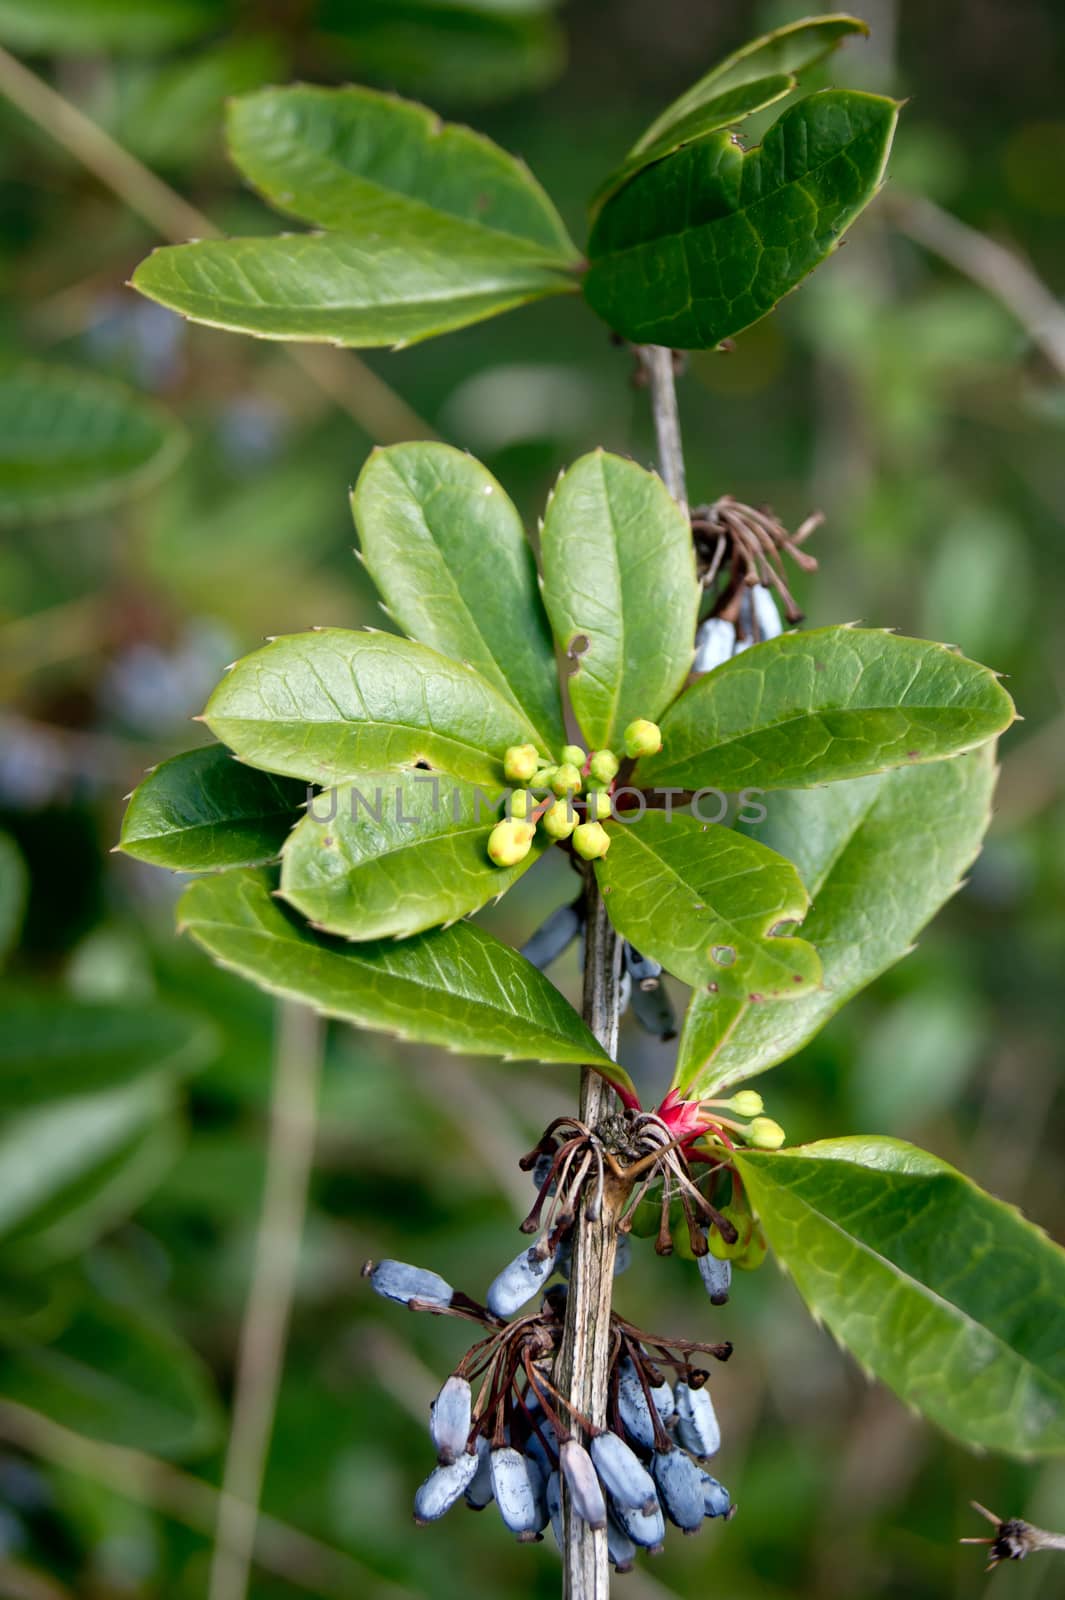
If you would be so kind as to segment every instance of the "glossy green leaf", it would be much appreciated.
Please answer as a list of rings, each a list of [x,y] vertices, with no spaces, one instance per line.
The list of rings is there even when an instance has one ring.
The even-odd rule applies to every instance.
[[[632,154],[647,154],[681,131],[693,115],[709,109],[726,97],[778,75],[790,77],[800,74],[830,54],[847,36],[868,34],[868,25],[862,20],[841,13],[804,19],[781,27],[749,42],[717,64],[673,103],[653,122],[633,147]]]
[[[492,475],[469,455],[439,443],[412,443],[374,451],[362,471],[351,500],[364,563],[384,599],[387,612],[407,635],[457,660],[466,661],[519,708],[534,728],[541,751],[557,755],[565,739],[553,642],[538,587],[536,564],[515,506]]]
[[[823,966],[823,987],[788,1005],[756,1005],[699,992],[692,995],[679,1047],[674,1084],[698,1096],[759,1072],[795,1054],[852,995],[909,952],[920,930],[955,891],[979,850],[990,819],[996,770],[994,746],[990,744],[966,756],[811,790],[775,794],[767,799],[768,823],[761,837],[795,862],[814,903],[803,926],[803,935],[816,946]]]
[[[0,366],[0,523],[15,523],[83,514],[103,509],[142,489],[176,465],[185,445],[181,427],[156,405],[120,383],[85,370],[32,363]]]
[[[1065,1253],[1015,1210],[983,1192],[945,1162],[901,1142],[872,1136],[829,1140],[772,1155],[745,1151],[737,1155],[739,1169],[771,1245],[812,1311],[866,1370],[889,1385],[906,1403],[971,1447],[1025,1458],[1065,1453]]]
[[[212,1448],[219,1431],[219,1408],[207,1370],[192,1350],[174,1334],[127,1309],[86,1293],[62,1330],[49,1342],[10,1341],[0,1352],[0,1392],[82,1435],[166,1457],[191,1455]]]
[[[635,781],[658,786],[779,789],[804,787],[869,774],[895,766],[933,761],[974,748],[1003,731],[1014,719],[1013,703],[993,672],[940,645],[873,630],[833,627],[785,634],[755,646],[698,680],[662,720],[663,747],[658,755],[640,763]]]
[[[242,765],[222,745],[211,745],[173,757],[152,769],[131,796],[122,824],[119,849],[137,859],[178,871],[194,872],[265,863],[277,857],[288,831],[299,819],[307,794],[306,785]]]
[[[577,663],[568,681],[569,696],[585,738],[593,748],[610,748],[633,718],[657,719],[682,686],[691,667],[699,596],[689,522],[656,475],[623,458],[598,450],[583,457],[562,474],[548,505],[541,536],[544,599],[559,649]]]
[[[709,94],[704,102],[695,104],[683,115],[670,122],[656,138],[637,143],[623,164],[607,178],[594,197],[590,207],[593,219],[608,199],[638,173],[684,146],[720,129],[734,127],[751,115],[779,101],[796,87],[796,79],[790,74],[776,73]]]
[[[497,796],[490,796],[478,785],[430,773],[372,773],[361,776],[355,786],[341,786],[315,803],[287,840],[282,857],[281,894],[320,930],[358,941],[407,937],[471,913],[509,889],[551,844],[540,832],[523,862],[504,870],[492,863],[487,852],[488,837],[500,814]]]
[[[709,134],[637,174],[601,208],[591,234],[584,292],[593,309],[627,340],[683,348],[710,349],[763,317],[828,255],[880,186],[897,120],[896,101],[848,91],[824,91],[789,108],[767,132],[762,145],[746,152],[726,130]]]
[[[29,52],[57,51],[65,55],[110,50],[133,53],[161,50],[214,29],[226,13],[216,0],[139,0],[28,0],[0,0],[0,40],[16,49]]]
[[[316,934],[285,911],[272,893],[273,879],[266,873],[247,870],[195,880],[179,903],[180,924],[221,964],[267,989],[310,1004],[322,1014],[452,1050],[515,1059],[587,1063],[616,1081],[629,1083],[622,1069],[612,1064],[570,1004],[537,969],[475,924],[464,922],[405,940],[353,945]]]
[[[444,124],[428,108],[362,87],[321,88],[299,85],[265,90],[236,99],[229,108],[227,128],[230,153],[240,169],[275,207],[314,225],[362,237],[374,226],[386,233],[423,233],[429,238],[434,227],[456,222],[472,227],[503,251],[517,241],[560,264],[576,259],[577,253],[553,204],[524,164],[483,136],[457,124]]]
[[[5,1114],[77,1095],[84,1095],[126,1084],[156,1072],[188,1072],[207,1061],[216,1043],[211,1028],[200,1019],[170,1008],[160,1002],[89,1002],[50,991],[4,991],[0,997],[4,1025],[0,1033],[0,1111]]]
[[[768,848],[724,827],[698,821],[695,817],[650,811],[636,823],[609,823],[610,852],[595,865],[612,923],[633,945],[694,987],[714,984],[720,993],[793,1001],[818,983],[821,969],[815,950],[802,939],[769,935],[777,923],[802,921],[809,901],[796,868]]]
[[[542,296],[573,291],[576,253],[552,205],[525,167],[487,140],[440,121],[423,107],[368,90],[299,88],[262,91],[234,102],[229,129],[233,158],[267,197],[286,210],[333,232],[205,241],[158,250],[137,268],[132,281],[139,291],[194,320],[270,338],[320,340],[351,346],[404,345],[457,328]]]
[[[13,839],[7,833],[0,833],[0,967],[18,941],[29,889],[28,872],[23,857]]]
[[[425,764],[450,775],[500,787],[505,748],[535,737],[527,721],[477,673],[423,646],[380,633],[323,629],[279,638],[236,664],[212,695],[203,718],[216,737],[252,766],[326,785],[367,772]]]

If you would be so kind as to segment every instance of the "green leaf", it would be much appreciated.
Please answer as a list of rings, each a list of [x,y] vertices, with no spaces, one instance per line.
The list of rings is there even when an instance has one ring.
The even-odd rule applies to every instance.
[[[852,995],[909,952],[920,930],[955,891],[979,850],[990,819],[996,769],[993,743],[963,757],[838,784],[823,789],[776,794],[768,803],[767,842],[794,861],[814,903],[802,931],[817,948],[823,966],[823,987],[788,1005],[753,1005],[697,992],[692,996],[679,1047],[674,1084],[696,1097],[764,1070],[795,1054]]]
[[[28,1406],[76,1432],[117,1445],[146,1450],[154,1456],[175,1457],[200,1453],[212,1447],[219,1433],[219,1410],[206,1367],[188,1346],[174,1334],[125,1308],[87,1294],[56,1338],[44,1344],[12,1340],[0,1353],[0,1394]]]
[[[119,848],[134,858],[182,872],[211,871],[238,865],[260,865],[276,858],[291,827],[298,821],[307,793],[305,784],[264,773],[241,764],[222,745],[211,745],[173,757],[150,770],[129,801],[122,825]]]
[[[351,500],[364,563],[384,599],[386,611],[406,634],[454,659],[467,662],[520,709],[536,731],[539,748],[556,755],[565,740],[553,643],[538,586],[536,564],[515,506],[492,475],[469,455],[439,443],[415,443],[374,450],[362,471]]]
[[[595,867],[613,925],[635,946],[689,984],[703,988],[712,983],[720,993],[793,1001],[819,982],[821,969],[815,950],[802,939],[769,935],[777,923],[802,921],[810,902],[795,867],[768,848],[724,827],[700,822],[694,817],[650,811],[636,823],[608,825],[612,846]]]
[[[173,1090],[167,1075],[158,1075],[93,1094],[74,1094],[6,1116],[0,1140],[0,1235],[5,1253],[28,1265],[72,1254],[85,1247],[102,1229],[118,1222],[162,1179],[176,1146]],[[141,1156],[147,1139],[152,1153],[147,1165]]]
[[[746,152],[728,131],[711,133],[637,174],[601,208],[592,230],[584,292],[593,309],[627,340],[683,348],[710,349],[763,317],[828,255],[880,186],[897,118],[896,101],[848,91],[824,91],[791,106],[766,133],[763,144]]]
[[[310,1004],[322,1014],[452,1050],[522,1059],[590,1064],[614,1081],[629,1085],[626,1073],[610,1061],[573,1008],[536,968],[476,925],[464,922],[400,941],[350,945],[315,934],[286,913],[272,894],[273,879],[264,872],[238,871],[194,881],[179,902],[179,923],[222,965],[267,989]]]
[[[642,152],[650,160],[649,152],[675,137],[693,115],[710,110],[725,98],[776,76],[796,77],[826,57],[848,36],[870,32],[864,21],[841,13],[800,20],[754,39],[717,64],[673,103],[653,122],[633,147],[632,155]]]
[[[303,86],[270,88],[236,99],[229,107],[227,130],[231,157],[248,179],[276,208],[315,225],[362,237],[374,225],[386,232],[430,236],[433,228],[459,221],[504,251],[517,242],[561,265],[577,260],[577,252],[555,208],[526,166],[488,139],[456,124],[443,124],[434,113],[421,105],[363,88],[319,88]]]
[[[64,55],[112,50],[130,54],[161,50],[214,29],[225,16],[215,0],[142,0],[31,0],[0,0],[0,40],[14,48],[29,53],[58,52]]]
[[[280,894],[320,930],[358,941],[407,937],[473,912],[511,887],[551,844],[545,835],[538,833],[529,854],[516,866],[501,870],[487,855],[488,834],[498,819],[498,797],[488,797],[478,785],[430,773],[361,775],[355,786],[341,786],[311,808],[284,845]]]
[[[229,137],[234,159],[269,199],[299,217],[333,229],[329,233],[197,242],[158,250],[136,269],[132,282],[143,294],[198,321],[266,337],[323,340],[350,346],[404,345],[469,324],[541,296],[574,291],[576,252],[553,207],[528,170],[489,141],[458,127],[443,124],[423,107],[366,90],[297,88],[264,91],[234,102]]]
[[[215,1043],[211,1028],[202,1021],[153,1000],[150,1004],[81,1001],[51,991],[25,992],[7,990],[2,996],[4,1028],[0,1036],[0,1112],[7,1114],[77,1095],[91,1094],[133,1082],[150,1073],[188,1071],[202,1065],[210,1057]]]
[[[738,1151],[737,1164],[770,1243],[812,1311],[865,1368],[933,1422],[973,1448],[1027,1458],[1065,1453],[1065,1253],[1015,1210],[983,1192],[946,1163],[899,1141],[866,1136],[829,1140],[772,1155]]]
[[[12,838],[7,833],[0,833],[0,967],[16,945],[19,937],[28,896],[29,884],[28,872],[22,854]]]
[[[1009,726],[1015,715],[1012,701],[993,672],[940,645],[872,630],[834,627],[785,634],[755,646],[699,679],[662,720],[663,749],[639,764],[634,781],[662,786],[777,789],[806,787],[958,754],[984,743]]]
[[[561,475],[546,512],[541,539],[544,599],[559,648],[577,662],[568,683],[569,695],[584,736],[593,748],[610,748],[633,718],[656,719],[680,690],[691,667],[699,597],[690,527],[686,516],[658,477],[630,461],[600,450],[583,457]]]
[[[212,695],[203,718],[216,737],[252,766],[326,785],[367,772],[398,769],[422,763],[456,777],[498,786],[502,783],[502,757],[507,747],[535,737],[527,721],[473,670],[420,645],[385,634],[324,629],[279,638],[236,664]]]
[[[158,407],[121,383],[81,369],[23,363],[0,368],[0,525],[83,514],[104,509],[155,481],[176,464],[185,447],[181,427]]]

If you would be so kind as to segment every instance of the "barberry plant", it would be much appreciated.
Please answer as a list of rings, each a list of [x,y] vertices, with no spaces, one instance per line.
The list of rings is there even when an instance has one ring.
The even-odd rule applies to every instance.
[[[329,1016],[456,1051],[582,1067],[580,1114],[562,1113],[525,1160],[537,1185],[523,1247],[478,1301],[421,1265],[367,1263],[371,1286],[401,1305],[477,1324],[477,1340],[441,1389],[429,1425],[437,1462],[414,1501],[418,1521],[491,1501],[521,1541],[556,1526],[569,1595],[605,1595],[609,1570],[662,1543],[667,1519],[688,1533],[734,1510],[728,1491],[704,1469],[721,1443],[703,1355],[725,1360],[730,1347],[636,1328],[611,1308],[612,1278],[640,1237],[694,1260],[713,1306],[727,1300],[733,1273],[776,1253],[816,1316],[871,1374],[967,1445],[1025,1457],[1065,1450],[1065,1257],[1041,1232],[938,1159],[889,1138],[834,1138],[792,1148],[757,1090],[739,1085],[795,1054],[851,995],[904,955],[976,857],[991,813],[996,741],[1015,715],[998,675],[947,646],[851,625],[801,630],[784,558],[809,571],[812,518],[795,532],[726,494],[688,511],[673,382],[681,351],[713,349],[766,314],[835,248],[882,182],[899,107],[887,97],[829,88],[797,96],[799,79],[864,24],[828,15],[758,38],[707,73],[651,126],[594,195],[585,257],[528,169],[487,140],[402,100],[361,89],[275,88],[235,101],[228,126],[232,157],[260,194],[313,231],[165,247],[140,265],[134,287],[194,320],[267,338],[401,347],[547,296],[579,292],[635,357],[651,389],[662,473],[598,449],[561,471],[533,543],[504,488],[472,457],[437,441],[374,450],[351,495],[360,555],[394,631],[324,629],[274,639],[230,668],[203,712],[216,743],[160,765],[131,797],[121,847],[138,858],[197,875],[180,900],[179,923],[224,967]],[[554,848],[571,860],[581,886],[519,953],[472,919]],[[671,1084],[636,1086],[617,1055],[623,1005],[660,1038],[676,1032],[665,974],[690,988]],[[578,1013],[543,972],[575,938],[583,941],[585,999]],[[756,147],[743,142],[745,119],[787,101]]]

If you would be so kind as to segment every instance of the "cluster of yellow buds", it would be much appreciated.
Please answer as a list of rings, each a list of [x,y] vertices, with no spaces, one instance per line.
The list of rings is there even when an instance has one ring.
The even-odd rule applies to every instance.
[[[508,782],[517,786],[510,795],[506,816],[492,829],[487,846],[490,859],[501,868],[517,865],[529,854],[538,825],[553,842],[570,841],[575,854],[588,861],[606,856],[611,838],[602,825],[613,811],[610,791],[621,765],[617,754],[606,748],[588,753],[578,745],[565,745],[557,765],[543,762],[534,744],[508,747],[503,758],[504,774]],[[661,748],[661,734],[656,724],[640,719],[629,724],[623,735],[625,753],[631,758],[653,754]],[[583,819],[577,809],[578,797]]]

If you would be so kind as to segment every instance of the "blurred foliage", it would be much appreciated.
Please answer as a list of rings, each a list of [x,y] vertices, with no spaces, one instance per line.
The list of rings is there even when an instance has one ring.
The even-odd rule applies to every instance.
[[[178,882],[112,854],[124,796],[147,766],[179,750],[222,667],[268,632],[375,622],[375,603],[355,561],[346,494],[373,440],[362,426],[362,369],[340,356],[344,407],[278,348],[188,327],[122,290],[133,266],[158,239],[97,180],[5,103],[0,106],[0,359],[70,364],[133,387],[181,420],[191,445],[166,478],[128,499],[2,532],[0,565],[0,951],[7,950],[0,1061],[13,1063],[0,1155],[0,1593],[36,1572],[54,1596],[192,1599],[205,1593],[210,1528],[185,1526],[169,1479],[141,1473],[130,1494],[49,1425],[183,1459],[183,1469],[215,1484],[260,1190],[273,1032],[271,1004],[171,934]],[[681,393],[692,498],[731,492],[796,522],[815,504],[828,514],[801,597],[813,624],[850,618],[948,638],[1005,672],[1026,721],[1006,742],[995,829],[968,887],[907,959],[761,1086],[792,1140],[869,1130],[916,1139],[1062,1237],[1060,1053],[1065,875],[1062,381],[1001,304],[902,237],[875,205],[832,264],[730,353],[694,356]],[[516,1548],[496,1521],[462,1515],[412,1536],[408,1500],[429,1465],[426,1402],[464,1343],[460,1330],[372,1304],[357,1269],[371,1252],[421,1260],[478,1294],[512,1252],[525,1183],[513,1161],[573,1093],[573,1073],[466,1062],[338,1027],[330,1033],[313,1201],[265,1491],[289,1577],[257,1568],[255,1600],[345,1592],[283,1530],[300,1528],[350,1558],[346,1593],[500,1597],[557,1593],[554,1548]],[[253,6],[196,0],[0,0],[0,38],[228,231],[272,226],[220,153],[223,98],[266,81],[368,81],[425,99],[526,157],[580,237],[582,198],[699,66],[800,5],[624,0],[394,0]],[[808,1320],[791,1285],[772,1269],[744,1277],[712,1325],[738,1349],[716,1392],[726,1434],[718,1469],[741,1507],[734,1523],[672,1546],[649,1575],[627,1579],[634,1595],[933,1599],[982,1592],[969,1498],[1060,1528],[1065,1472],[970,1457],[872,1387]],[[845,53],[839,78],[908,97],[888,193],[921,192],[1019,250],[1059,289],[1065,16],[1052,0],[919,7],[914,0],[866,0],[873,38]],[[533,518],[560,467],[596,442],[650,460],[651,426],[629,362],[580,304],[554,302],[371,364],[429,424],[484,459]],[[689,1263],[638,1249],[618,1302],[634,1318],[701,1336],[709,1313]],[[517,943],[570,891],[565,867],[530,875],[485,922]],[[19,1052],[19,1020],[43,1001],[66,1091],[48,1100]],[[1060,1558],[1043,1555],[995,1580],[1023,1600],[1063,1593]],[[626,1023],[623,1057],[643,1086],[665,1085],[671,1054]],[[94,1052],[108,1025],[122,1030],[123,1054]]]

